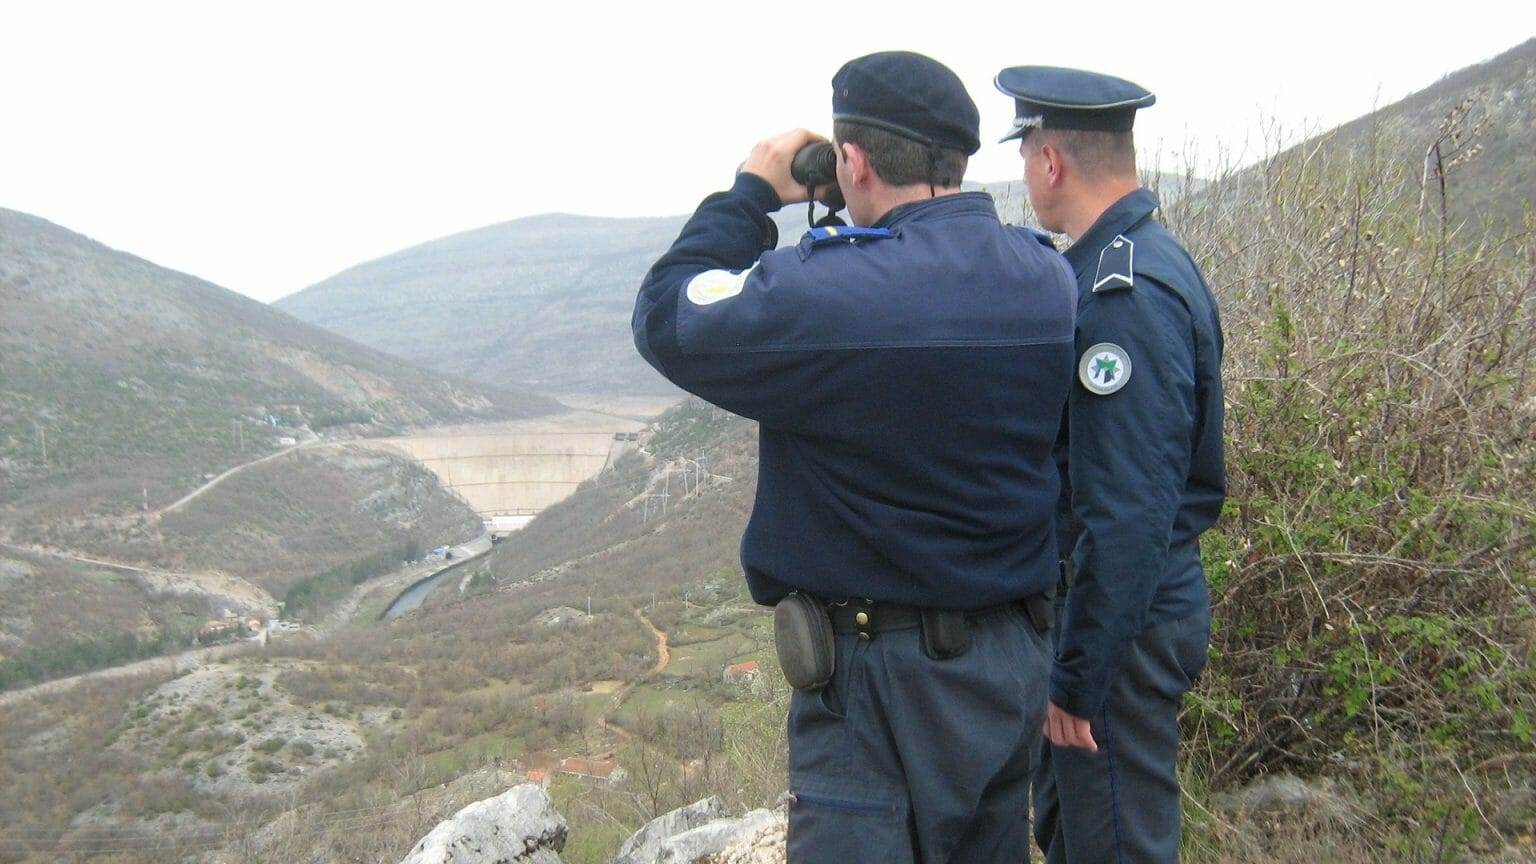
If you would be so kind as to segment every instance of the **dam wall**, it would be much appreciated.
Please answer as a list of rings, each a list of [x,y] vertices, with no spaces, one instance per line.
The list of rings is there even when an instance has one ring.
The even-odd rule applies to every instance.
[[[635,443],[622,440],[623,434],[641,430],[645,424],[611,416],[575,412],[531,428],[516,423],[431,429],[412,435],[374,440],[370,445],[398,452],[421,463],[482,516],[531,516],[570,495],[583,482],[599,474],[619,454],[635,447]]]

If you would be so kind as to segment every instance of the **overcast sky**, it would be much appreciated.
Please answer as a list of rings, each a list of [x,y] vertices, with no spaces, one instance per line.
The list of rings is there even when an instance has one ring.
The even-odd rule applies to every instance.
[[[968,177],[986,182],[1019,175],[1016,148],[994,144],[1012,117],[1011,101],[991,88],[992,75],[1005,65],[1047,64],[1097,68],[1129,78],[1157,92],[1158,105],[1138,118],[1138,144],[1171,164],[1191,144],[1206,158],[1220,147],[1249,159],[1260,150],[1257,130],[1266,118],[1296,130],[1337,125],[1536,35],[1536,4],[1526,2],[1388,3],[851,3],[433,3],[7,2],[0,6],[0,206],[30,212],[134,254],[268,301],[286,295],[359,262],[457,231],[547,211],[626,216],[688,212],[704,194],[724,186],[754,140],[796,125],[830,132],[830,77],[845,59],[875,50],[909,49],[938,58],[957,70],[981,108],[984,145]]]

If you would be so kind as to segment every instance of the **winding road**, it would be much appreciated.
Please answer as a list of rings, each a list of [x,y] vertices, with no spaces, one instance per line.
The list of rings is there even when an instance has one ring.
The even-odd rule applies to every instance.
[[[306,428],[305,431],[311,437],[307,440],[233,467],[214,477],[176,501],[150,514],[151,521],[157,521],[166,514],[175,512],[232,476],[254,466],[282,457],[298,450],[323,445],[320,437]]]

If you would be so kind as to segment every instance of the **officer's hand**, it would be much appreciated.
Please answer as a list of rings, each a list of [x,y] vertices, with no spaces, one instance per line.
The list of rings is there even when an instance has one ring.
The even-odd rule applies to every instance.
[[[789,170],[794,156],[804,145],[827,140],[821,136],[804,129],[795,129],[757,143],[738,170],[755,175],[763,179],[773,187],[783,205],[805,202],[809,200],[806,187],[794,180]],[[828,185],[814,189],[816,199],[821,199],[829,193],[832,187]]]
[[[1077,747],[1095,753],[1098,748],[1092,736],[1090,721],[1068,713],[1051,702],[1048,706],[1044,733],[1054,746]]]

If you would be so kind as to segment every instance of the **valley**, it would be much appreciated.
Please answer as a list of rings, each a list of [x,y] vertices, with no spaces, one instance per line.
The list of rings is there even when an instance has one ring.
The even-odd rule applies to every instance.
[[[259,860],[290,843],[353,845],[361,840],[330,829],[348,812],[410,812],[396,805],[448,780],[489,771],[548,777],[561,799],[618,807],[630,782],[618,776],[670,766],[655,807],[721,780],[725,763],[713,745],[680,742],[655,750],[650,730],[696,716],[711,722],[722,705],[760,698],[724,678],[730,662],[767,661],[767,619],[749,607],[734,569],[732,542],[722,543],[704,581],[675,569],[636,581],[629,566],[659,532],[682,544],[713,530],[711,512],[737,512],[751,487],[723,478],[746,467],[738,462],[752,444],[750,425],[714,416],[713,409],[685,406],[668,413],[605,472],[583,482],[567,500],[550,505],[532,526],[603,508],[608,518],[566,525],[565,534],[588,552],[557,579],[524,576],[504,561],[522,561],[522,531],[464,567],[484,571],[461,594],[458,577],[444,580],[428,605],[386,624],[371,605],[375,595],[392,596],[404,586],[398,575],[363,584],[348,624],[332,616],[317,636],[226,646],[194,660],[97,675],[68,689],[41,687],[21,698],[0,699],[0,770],[29,772],[64,790],[82,769],[101,776],[95,792],[75,805],[49,794],[25,809],[39,819],[19,836],[14,825],[0,825],[0,848],[28,859],[18,836],[41,848],[105,850],[148,856],[246,848]],[[665,513],[644,518],[644,490],[666,483],[675,466],[650,450],[686,448],[718,465],[718,479],[678,493]],[[39,763],[43,730],[52,745],[100,753],[79,763]],[[698,756],[677,750],[707,745],[715,767],[671,773]],[[368,838],[376,852],[410,842],[404,830]],[[256,824],[282,825],[287,818],[314,825],[300,834],[258,831]],[[226,808],[236,800],[257,823],[241,822]],[[579,775],[595,771],[614,776],[613,786]],[[130,795],[117,779],[133,778],[141,791]],[[435,819],[440,809],[417,813],[421,820]]]
[[[772,616],[747,595],[738,552],[758,491],[758,426],[672,389],[634,354],[627,323],[636,284],[684,217],[617,219],[546,213],[452,235],[359,264],[269,306],[114,249],[31,215],[0,209],[0,864],[397,861],[458,808],[528,782],[542,788],[570,823],[559,861],[604,864],[648,820],[697,801],[737,814],[783,801],[789,692],[775,663]],[[1536,395],[1536,225],[1530,214],[1536,40],[1345,126],[1213,177],[1148,175],[1164,196],[1161,217],[1186,243],[1219,298],[1224,325],[1228,504],[1201,548],[1214,611],[1209,665],[1182,704],[1184,859],[1192,864],[1516,863],[1536,851],[1536,581]],[[981,184],[1009,220],[1028,217],[1020,183]],[[1424,171],[1426,147],[1469,144],[1435,184]],[[802,233],[803,207],[777,214],[781,245]]]

